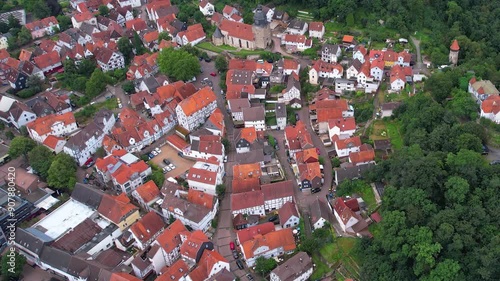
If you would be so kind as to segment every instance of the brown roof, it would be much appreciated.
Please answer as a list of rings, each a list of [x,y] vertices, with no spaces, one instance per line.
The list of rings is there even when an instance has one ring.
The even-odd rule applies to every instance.
[[[271,272],[278,276],[280,280],[286,281],[293,280],[297,280],[307,272],[313,268],[313,261],[307,253],[303,252],[299,252],[284,263],[280,265]],[[347,281],[347,279],[344,280]]]
[[[309,25],[309,30],[316,31],[322,31],[324,27],[324,24],[321,22],[310,22]]]
[[[130,230],[137,238],[139,240],[143,243],[147,242],[159,232],[162,230],[165,225],[161,217],[154,211],[150,211],[138,221],[133,224],[130,228]]]
[[[365,163],[370,161],[374,161],[375,157],[375,153],[373,149],[372,150],[368,150],[356,152],[351,152],[349,155],[349,159],[351,163],[356,164],[361,163]]]
[[[223,32],[227,32],[230,37],[240,38],[241,39],[249,41],[253,41],[254,40],[254,36],[252,28],[252,25],[232,21],[224,19],[223,19],[220,25],[219,24],[219,29]]]
[[[319,219],[323,218],[327,221],[330,221],[332,215],[330,210],[325,199],[321,198],[316,198],[316,199],[313,204],[310,205],[311,217],[311,221],[314,225]]]
[[[111,279],[110,277],[109,281],[140,281],[143,279],[140,279],[127,273],[123,272],[114,272],[113,274],[112,272]]]
[[[239,242],[242,244],[252,239],[257,235],[264,235],[268,233],[273,232],[275,229],[274,224],[271,222],[265,222],[265,223],[253,226],[237,231],[236,234]]]
[[[286,202],[279,210],[278,212],[279,218],[280,223],[283,224],[288,221],[289,218],[293,216],[300,217],[296,206],[294,202]]]
[[[173,223],[166,227],[162,233],[157,237],[156,242],[163,248],[166,253],[170,253],[176,248],[182,244],[182,239],[181,241],[180,233],[186,232],[187,230],[180,220],[175,220]]]
[[[57,51],[51,51],[51,52],[38,56],[34,58],[35,64],[41,69],[47,68],[47,67],[56,65],[61,63],[61,60]]]
[[[298,167],[300,175],[300,179],[303,180],[308,180],[312,182],[315,178],[322,178],[321,173],[320,166],[319,162],[315,162],[311,163],[299,164]]]
[[[103,194],[101,202],[99,206],[98,211],[101,215],[107,218],[116,224],[120,223],[124,219],[134,212],[139,209],[131,203],[129,199],[125,193],[121,193],[121,194],[117,196],[107,194]]]
[[[234,211],[245,209],[257,206],[264,206],[264,194],[260,191],[249,191],[251,192],[247,192],[235,194],[231,194],[231,210]]]
[[[101,232],[102,229],[94,222],[90,219],[87,218],[81,223],[65,234],[56,241],[51,246],[65,251],[73,253],[81,247],[90,241],[95,237],[94,236]]]
[[[262,185],[261,188],[262,192],[264,196],[264,200],[266,201],[288,197],[292,197],[293,199],[294,194],[293,183],[289,180],[285,181],[268,184]]]

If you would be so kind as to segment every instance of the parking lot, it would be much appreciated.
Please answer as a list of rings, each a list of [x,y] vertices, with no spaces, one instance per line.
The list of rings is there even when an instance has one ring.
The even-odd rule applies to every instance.
[[[172,164],[176,166],[175,169],[165,174],[165,178],[172,177],[176,177],[184,173],[191,167],[195,164],[193,161],[178,156],[178,151],[173,148],[167,144],[159,148],[161,149],[161,153],[153,158],[151,161],[162,169],[165,165],[162,159],[168,159]]]

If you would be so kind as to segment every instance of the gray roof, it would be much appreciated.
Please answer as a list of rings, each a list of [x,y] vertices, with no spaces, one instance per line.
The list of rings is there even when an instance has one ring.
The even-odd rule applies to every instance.
[[[315,201],[310,205],[311,217],[311,221],[314,225],[320,218],[323,218],[328,221],[332,220],[331,219],[332,213],[328,206],[327,205],[326,201],[322,198],[321,199],[317,197]]]
[[[223,38],[223,36],[219,28],[217,26],[216,29],[214,33],[213,34],[214,37],[217,38]]]
[[[193,222],[198,223],[211,211],[210,209],[190,202],[186,200],[173,196],[165,196],[164,201],[161,207],[168,210],[169,208],[178,209],[183,213],[183,217]]]
[[[376,164],[370,163],[367,164],[363,164],[356,166],[350,166],[338,168],[335,168],[335,178],[337,183],[339,184],[343,181],[347,179],[353,179],[362,177],[364,173],[365,173]]]
[[[211,277],[206,280],[208,281],[232,281],[236,279],[235,275],[224,268]]]
[[[44,247],[46,245],[53,239],[38,230],[30,228],[28,229],[17,228],[16,231],[15,243],[25,248],[35,254],[39,256],[41,254]]]
[[[246,98],[240,98],[238,99],[232,99],[228,100],[229,107],[232,112],[242,112],[243,107],[244,108],[248,108],[250,107],[250,103],[248,99]]]
[[[284,103],[276,103],[275,108],[276,117],[279,118],[285,118],[287,117],[286,106]]]
[[[291,89],[296,88],[300,91],[301,91],[301,86],[300,81],[296,80],[293,76],[289,76],[288,79],[287,83],[286,92],[290,91]]]
[[[321,52],[324,53],[332,54],[337,53],[340,47],[339,45],[325,44],[322,47]]]
[[[263,149],[254,149],[249,152],[245,153],[239,153],[235,154],[235,156],[234,161],[239,164],[251,164],[265,161],[265,157]]]
[[[264,27],[268,24],[267,19],[263,11],[263,9],[261,5],[258,5],[254,15],[254,24],[255,26]]]
[[[273,270],[270,274],[276,274],[279,278],[280,281],[291,281],[296,280],[303,274],[309,270],[313,267],[313,263],[311,258],[304,252],[299,252],[284,263]]]
[[[157,80],[153,76],[149,76],[142,80],[151,93],[156,92],[156,89],[160,86]]]
[[[401,104],[400,102],[387,102],[389,103],[385,103],[381,105],[381,109],[384,110],[393,110],[398,108]]]
[[[242,110],[243,114],[243,120],[246,121],[257,121],[264,120],[265,118],[265,110],[263,105],[259,105],[261,106],[249,107],[251,108],[245,108]]]
[[[306,23],[303,21],[296,19],[292,19],[294,20],[291,20],[288,26],[288,28],[296,29],[298,30],[302,30],[304,27]]]
[[[103,193],[99,190],[97,188],[93,187],[90,185],[79,183],[77,183],[71,195],[72,199],[73,199],[90,207],[94,209],[98,209],[99,206],[102,199]]]
[[[112,273],[108,269],[104,268],[102,264],[91,260],[86,260],[82,257],[72,256],[68,264],[68,268],[67,272],[73,276],[76,276],[88,281],[99,281],[110,280]]]
[[[363,64],[362,62],[357,59],[355,59],[353,60],[351,65],[359,72],[360,71]]]
[[[64,272],[68,272],[68,269],[70,261],[72,256],[68,253],[64,251],[52,247],[46,246],[45,246],[41,255],[40,260],[44,263],[49,265],[54,268],[58,269]]]
[[[85,148],[86,146],[86,142],[94,135],[97,139],[101,134],[102,136],[103,132],[95,123],[96,122],[92,122],[79,132],[71,137],[67,142],[65,146],[73,150],[81,150]]]

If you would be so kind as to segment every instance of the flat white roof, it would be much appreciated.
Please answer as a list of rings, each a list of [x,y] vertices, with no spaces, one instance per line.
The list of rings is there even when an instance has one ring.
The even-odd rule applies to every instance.
[[[128,165],[129,165],[138,161],[139,159],[134,155],[130,153],[128,153],[124,155],[119,159],[122,161]]]
[[[77,201],[71,199],[34,225],[33,227],[43,232],[50,237],[54,239],[58,238],[64,234],[69,230],[75,227],[86,219],[92,216],[96,212],[87,206]]]
[[[201,161],[197,162],[193,165],[193,168],[205,170],[212,172],[217,172],[218,168],[218,166],[210,163],[204,162],[199,162]]]

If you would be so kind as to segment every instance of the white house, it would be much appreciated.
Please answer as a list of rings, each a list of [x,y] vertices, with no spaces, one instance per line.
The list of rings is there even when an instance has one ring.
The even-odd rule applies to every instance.
[[[283,38],[281,44],[285,46],[288,51],[292,52],[299,51],[303,51],[312,47],[312,41],[311,39],[307,39],[306,36],[302,35],[290,34],[286,34]]]
[[[26,105],[24,103],[15,101],[12,103],[8,102],[8,98],[3,96],[1,104],[4,104],[5,99],[5,105],[9,106],[5,108],[6,110],[5,112],[4,108],[0,109],[0,110],[6,113],[7,117],[7,123],[11,123],[15,127],[18,129],[23,126],[25,126],[29,123],[34,121],[37,117],[35,113]]]
[[[313,262],[311,258],[307,253],[303,252],[299,252],[284,263],[280,265],[273,270],[270,275],[270,281],[305,281],[309,279],[313,272]]]
[[[367,53],[367,52],[366,48],[362,45],[357,45],[353,50],[353,60],[358,60],[362,63],[366,62],[365,61],[365,57]]]
[[[282,103],[289,104],[291,100],[296,99],[301,99],[301,86],[300,81],[296,80],[293,76],[289,76],[288,78],[287,87],[282,91],[282,95],[278,98],[278,102]]]
[[[339,64],[334,64],[325,62],[321,60],[317,60],[310,69],[309,72],[309,82],[314,85],[317,85],[320,78],[342,78],[343,74],[343,67]]]
[[[246,108],[250,108],[250,103],[248,99],[246,98],[241,98],[237,99],[232,99],[228,100],[228,107],[231,113],[231,114],[233,121],[243,121],[243,109]]]
[[[481,104],[481,111],[480,116],[489,119],[498,124],[500,123],[500,96],[496,95],[489,95]]]
[[[203,14],[205,16],[212,16],[215,10],[214,5],[207,0],[201,0],[199,4],[199,9]]]
[[[360,60],[356,59],[355,58],[352,62],[352,64],[347,68],[346,73],[346,78],[349,79],[355,79],[361,70],[363,64]]]
[[[195,24],[190,26],[189,27],[188,25],[187,30],[179,32],[176,36],[175,39],[178,44],[182,46],[189,45],[194,46],[206,38],[206,35],[201,24]]]
[[[251,192],[235,193],[231,194],[231,209],[233,216],[235,216],[240,213],[246,215],[254,215],[265,216],[264,195],[261,191],[249,191]]]
[[[259,105],[261,106],[256,106],[248,108],[245,108],[242,110],[243,116],[244,125],[246,128],[253,127],[258,131],[263,131],[266,129],[265,118],[265,110],[263,105]]]
[[[120,69],[125,67],[124,56],[118,51],[114,51],[107,48],[101,48],[99,49],[94,51],[94,54],[97,62],[99,66],[102,70],[104,72],[111,71],[116,69]]]
[[[206,86],[194,94],[183,100],[177,105],[176,110],[179,125],[188,130],[191,131],[196,128],[203,124],[208,117],[212,114],[215,109],[217,105],[216,100],[216,96],[210,87]]]
[[[332,140],[334,136],[336,136],[340,139],[344,139],[348,138],[353,135],[356,129],[356,125],[355,118],[351,117],[347,117],[349,118],[331,119],[328,121],[329,135]]]
[[[129,6],[133,8],[136,8],[141,6],[141,1],[139,0],[117,0],[117,1],[120,6],[121,7],[125,7]]]
[[[276,103],[275,112],[277,124],[279,130],[284,130],[287,124],[287,118],[286,105],[283,103]]]
[[[3,49],[7,49],[8,47],[8,36],[4,34],[0,35],[0,50]]]
[[[356,88],[356,81],[353,80],[337,78],[336,80],[335,78],[335,88],[336,92],[350,91],[354,91]]]
[[[321,39],[323,38],[325,32],[325,28],[323,22],[311,22],[309,25],[309,37],[313,37]]]
[[[330,222],[331,214],[331,210],[326,201],[322,198],[316,198],[316,199],[313,204],[310,205],[311,222],[313,226],[314,230],[321,228],[326,224],[324,223]]]
[[[488,96],[493,95],[499,95],[500,93],[499,92],[493,83],[489,80],[479,80],[479,81],[474,77],[470,79],[468,87],[468,92],[474,95],[475,99],[481,102],[486,99]]]
[[[370,70],[370,74],[376,81],[380,81],[383,79],[385,63],[384,62],[382,59],[379,59],[371,61]]]
[[[390,82],[391,90],[394,91],[398,91],[398,92],[404,89],[406,82],[406,77],[402,69],[396,65],[391,70],[390,78]]]
[[[150,211],[140,219],[136,222],[130,226],[128,230],[131,235],[130,239],[133,239],[135,246],[141,250],[145,250],[158,236],[163,230],[166,225],[160,216],[154,211]]]
[[[324,44],[322,47],[321,52],[321,60],[328,63],[336,63],[340,59],[342,52],[341,54],[341,49],[339,45]]]
[[[211,195],[216,195],[216,186],[223,183],[224,167],[220,162],[216,161],[199,161],[194,164],[188,171],[187,177],[187,181],[190,188],[201,191]]]
[[[31,138],[39,143],[43,143],[47,136],[52,135],[58,137],[68,136],[78,128],[76,121],[72,112],[68,112],[63,114],[53,114],[41,117],[26,125],[28,132]]]
[[[338,158],[347,157],[352,152],[360,152],[361,140],[359,136],[349,138],[345,139],[341,139],[335,140],[334,144],[336,153]]]
[[[187,156],[198,159],[206,159],[206,160],[215,158],[217,162],[222,162],[225,155],[225,150],[223,145],[221,136],[213,135],[202,135],[198,137],[191,134],[191,149]]]
[[[280,224],[283,228],[287,228],[294,227],[298,225],[300,220],[300,216],[297,210],[295,203],[291,202],[287,202],[280,208],[278,212]]]
[[[265,184],[261,186],[261,191],[264,197],[264,204],[265,210],[269,211],[274,210],[279,210],[285,203],[294,201],[294,194],[292,186],[293,186],[292,181],[285,181],[279,182],[269,184]]]
[[[180,256],[180,249],[183,240],[180,234],[187,232],[187,230],[183,223],[179,220],[175,220],[172,224],[168,225],[158,237],[151,243],[151,247],[156,250],[158,245],[159,246],[158,250],[149,253],[151,257],[150,259],[155,271],[158,273],[166,266],[174,266],[179,262],[183,262],[182,259],[178,260]]]
[[[285,32],[289,34],[296,35],[303,35],[307,32],[308,28],[308,24],[305,22],[298,19],[294,19],[292,20],[291,20]]]
[[[350,232],[357,232],[353,230],[353,226],[355,226],[362,218],[347,206],[343,199],[344,198],[338,197],[335,201],[333,208],[335,217],[339,223],[343,231]],[[357,199],[352,199],[355,200]]]

